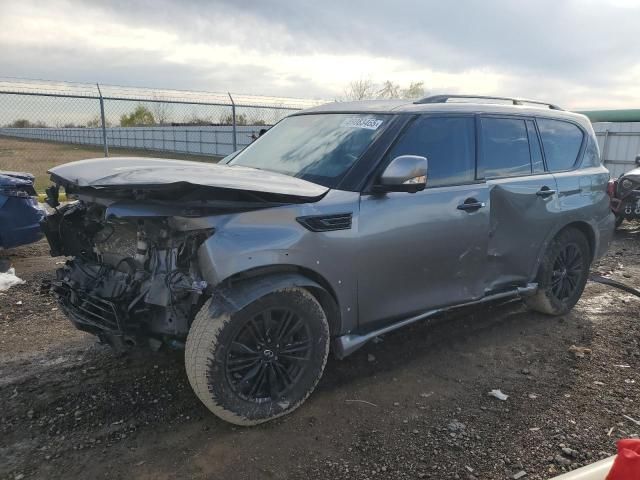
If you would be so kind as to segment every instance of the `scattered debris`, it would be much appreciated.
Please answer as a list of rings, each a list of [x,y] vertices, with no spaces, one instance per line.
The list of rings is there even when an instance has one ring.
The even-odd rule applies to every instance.
[[[562,450],[563,454],[568,457],[573,458],[577,458],[578,456],[578,452],[568,447],[563,447]]]
[[[421,392],[420,397],[424,398],[428,398],[433,395],[434,392],[431,392],[427,393],[422,393]]]
[[[608,432],[607,436],[611,437],[612,434],[615,428],[616,427],[611,427],[609,431]]]
[[[379,336],[377,336],[373,338],[372,341],[373,344],[378,344],[384,342],[383,337]]]
[[[532,393],[528,394],[528,396],[529,399],[534,399],[534,400],[538,398],[539,396],[539,395],[535,393]]]
[[[474,471],[474,469],[473,468],[469,466],[465,466],[465,468],[469,473],[473,473]]]
[[[502,401],[506,401],[509,397],[509,396],[505,394],[499,389],[495,389],[488,392],[488,396],[492,396]]]
[[[636,420],[629,416],[623,414],[623,417],[632,422],[638,426],[640,426],[640,421]]]
[[[593,274],[589,275],[589,280],[595,282],[607,285],[612,287],[617,288],[633,295],[640,297],[640,291],[622,283],[614,280],[610,278],[605,277],[601,275]],[[620,263],[619,269],[624,268]],[[624,278],[628,278],[626,273],[622,275],[626,277]]]
[[[623,368],[631,368],[631,366],[627,364],[615,364],[614,367]]]
[[[461,432],[465,430],[467,426],[463,423],[455,419],[449,423],[447,427],[450,432]]]
[[[522,478],[528,474],[523,470],[521,470],[512,476],[512,479],[514,480],[518,480]]]
[[[594,381],[593,383],[594,385],[603,386],[605,385],[605,383],[600,381]]]
[[[531,428],[528,429],[533,432],[541,430],[541,427],[533,427]]]
[[[10,268],[5,272],[0,273],[0,291],[5,291],[12,287],[16,285],[24,284],[26,282],[15,275],[15,268]]]
[[[378,405],[374,404],[374,403],[363,400],[357,399],[348,399],[344,401],[348,403],[362,403],[370,405],[376,407],[378,407]]]
[[[573,345],[567,349],[574,354],[576,358],[582,358],[586,355],[591,355],[592,351],[591,348]]]
[[[562,466],[567,466],[571,465],[572,462],[573,461],[561,455],[556,455],[554,458],[555,463]]]
[[[368,354],[367,357],[368,362],[375,362],[376,358],[373,354]]]

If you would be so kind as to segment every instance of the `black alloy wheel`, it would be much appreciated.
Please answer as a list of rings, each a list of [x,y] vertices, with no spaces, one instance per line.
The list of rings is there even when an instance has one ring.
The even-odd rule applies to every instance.
[[[573,243],[565,245],[559,253],[554,263],[551,283],[551,289],[554,296],[560,301],[564,301],[572,296],[575,292],[583,273],[583,263],[582,253],[578,245]]]
[[[241,398],[258,403],[277,400],[284,397],[307,368],[311,352],[311,330],[295,311],[287,308],[275,308],[265,310],[251,317],[239,330],[231,342],[225,362],[226,379]]]

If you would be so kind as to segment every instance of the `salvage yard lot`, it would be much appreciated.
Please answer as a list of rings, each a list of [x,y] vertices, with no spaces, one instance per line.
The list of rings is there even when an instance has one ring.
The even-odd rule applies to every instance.
[[[411,478],[507,479],[524,470],[528,479],[544,479],[615,453],[615,440],[640,434],[640,428],[623,415],[640,420],[640,299],[598,284],[589,284],[582,299],[571,314],[557,319],[526,311],[519,301],[469,308],[390,334],[343,361],[330,360],[316,393],[294,414],[255,428],[238,428],[220,421],[203,407],[189,388],[180,352],[117,355],[71,327],[48,294],[40,292],[40,281],[51,277],[59,259],[48,258],[45,243],[10,251],[17,273],[28,282],[0,295],[0,467],[0,478],[175,478],[362,479]],[[630,224],[618,232],[607,256],[594,269],[636,286],[640,272],[640,225]],[[503,402],[486,394],[499,388],[510,397]],[[581,358],[570,351],[572,344],[592,350]]]
[[[40,193],[44,193],[44,189],[50,184],[49,177],[47,170],[55,166],[78,160],[101,157],[105,154],[102,147],[97,147],[22,139],[0,136],[0,170],[30,172],[36,176],[36,188]],[[170,152],[158,152],[135,149],[109,148],[110,157],[133,156],[167,158],[207,162],[215,162],[220,158],[208,156],[187,155]]]

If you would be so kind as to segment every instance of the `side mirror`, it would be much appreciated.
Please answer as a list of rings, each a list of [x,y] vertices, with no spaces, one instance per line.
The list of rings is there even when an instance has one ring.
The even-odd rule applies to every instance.
[[[640,155],[637,155],[635,158],[635,164],[638,166],[640,166]]]
[[[426,187],[426,183],[428,166],[428,161],[426,157],[413,155],[402,155],[393,159],[382,173],[378,182],[374,187],[374,191],[379,192],[405,192],[414,193],[422,190]]]

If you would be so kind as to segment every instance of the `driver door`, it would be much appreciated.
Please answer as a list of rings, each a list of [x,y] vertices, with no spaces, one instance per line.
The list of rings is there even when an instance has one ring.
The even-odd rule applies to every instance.
[[[359,316],[361,325],[394,320],[420,313],[429,309],[461,303],[482,297],[485,288],[484,273],[487,263],[487,249],[489,229],[489,200],[487,184],[475,181],[475,120],[473,116],[422,116],[415,119],[392,148],[385,163],[400,155],[418,155],[428,158],[427,188],[417,193],[398,192],[379,194],[362,194],[358,224],[361,245],[358,260],[358,282]]]

